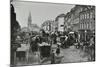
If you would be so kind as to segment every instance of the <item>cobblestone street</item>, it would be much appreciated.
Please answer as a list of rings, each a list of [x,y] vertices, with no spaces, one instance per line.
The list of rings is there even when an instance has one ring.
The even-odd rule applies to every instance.
[[[88,56],[82,57],[86,54],[84,52],[79,49],[77,49],[73,46],[69,47],[71,48],[62,49],[61,47],[61,55],[64,56],[62,59],[61,63],[66,63],[77,62],[81,62],[88,61]],[[42,63],[35,63],[34,59],[34,55],[30,53],[28,59],[29,59],[28,63],[26,62],[22,62],[24,61],[20,62],[18,61],[17,65],[26,65],[24,64],[28,65],[32,65],[43,64],[50,64],[51,62],[49,58],[45,58],[42,60],[39,61]],[[56,49],[56,46],[55,47]]]
[[[65,56],[63,57],[61,63],[65,63],[78,62],[83,62],[88,61],[88,57],[87,54],[84,58],[85,53],[86,52],[84,52],[79,49],[77,49],[73,46],[69,47],[71,48],[65,49],[61,49],[61,55]],[[42,64],[50,64],[50,61],[46,61]]]
[[[77,62],[88,61],[88,56],[82,57],[86,54],[84,52],[78,49],[77,49],[73,46],[72,46],[68,49],[62,49],[62,53],[64,54],[64,59],[63,57],[62,63],[66,63],[64,62],[68,63],[73,62]]]

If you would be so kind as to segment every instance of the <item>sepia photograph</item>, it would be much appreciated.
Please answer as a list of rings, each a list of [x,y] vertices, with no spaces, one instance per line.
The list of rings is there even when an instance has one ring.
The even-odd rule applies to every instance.
[[[10,27],[11,25],[10,30],[11,35],[10,42],[10,67],[27,66],[41,65],[54,64],[72,63],[89,62],[94,62],[95,60],[95,5],[85,5],[77,4],[59,3],[40,2],[30,1],[23,1],[11,0],[10,3]]]

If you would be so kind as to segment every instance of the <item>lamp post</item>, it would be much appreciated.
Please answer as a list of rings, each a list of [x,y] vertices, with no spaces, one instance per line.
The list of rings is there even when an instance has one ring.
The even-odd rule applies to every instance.
[[[86,35],[87,31],[85,29],[85,42],[86,40]]]

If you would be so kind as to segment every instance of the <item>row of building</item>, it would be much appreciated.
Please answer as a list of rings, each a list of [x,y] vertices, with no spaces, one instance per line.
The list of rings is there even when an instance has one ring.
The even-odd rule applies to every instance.
[[[70,12],[68,12],[65,16],[64,27],[64,31],[69,31],[67,30],[75,31],[79,33],[81,37],[81,39],[86,39],[84,40],[88,39],[87,40],[92,36],[95,34],[95,6],[85,5],[76,5],[75,7],[70,10]]]
[[[66,32],[73,31],[80,33],[80,34],[82,38],[80,39],[84,39],[85,33],[88,35],[92,35],[95,34],[95,6],[87,5],[75,5],[70,11],[65,14],[61,14],[57,16],[54,20],[49,20],[45,21],[42,25],[42,29],[45,29],[43,30],[53,32],[57,31],[61,31],[65,32],[66,30]]]
[[[50,32],[63,31],[64,31],[64,18],[65,14],[61,14],[59,15],[53,20],[48,20],[44,21],[42,25],[41,26],[43,30]]]
[[[95,7],[94,6],[86,5],[76,5],[75,7],[71,9],[72,10],[65,15],[65,19],[64,26],[65,24],[64,30],[67,31],[69,27],[70,28],[74,31],[85,30],[95,30]]]

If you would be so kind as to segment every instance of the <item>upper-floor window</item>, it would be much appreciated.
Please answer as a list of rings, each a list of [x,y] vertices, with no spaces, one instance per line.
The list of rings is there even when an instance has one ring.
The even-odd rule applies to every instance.
[[[81,7],[80,12],[83,10]]]
[[[87,16],[85,13],[85,18],[86,20]]]
[[[89,13],[87,13],[87,18],[89,18]]]
[[[82,15],[80,15],[80,20],[82,20]]]
[[[84,13],[82,16],[82,19],[84,19]]]
[[[93,14],[94,13],[90,12],[90,18],[92,18]]]
[[[81,29],[83,29],[83,22],[81,25]]]
[[[80,29],[82,29],[82,22],[80,25]]]
[[[89,29],[88,26],[89,28],[89,24],[87,22],[87,29]]]
[[[94,10],[92,14],[93,18],[95,18],[95,14]]]

